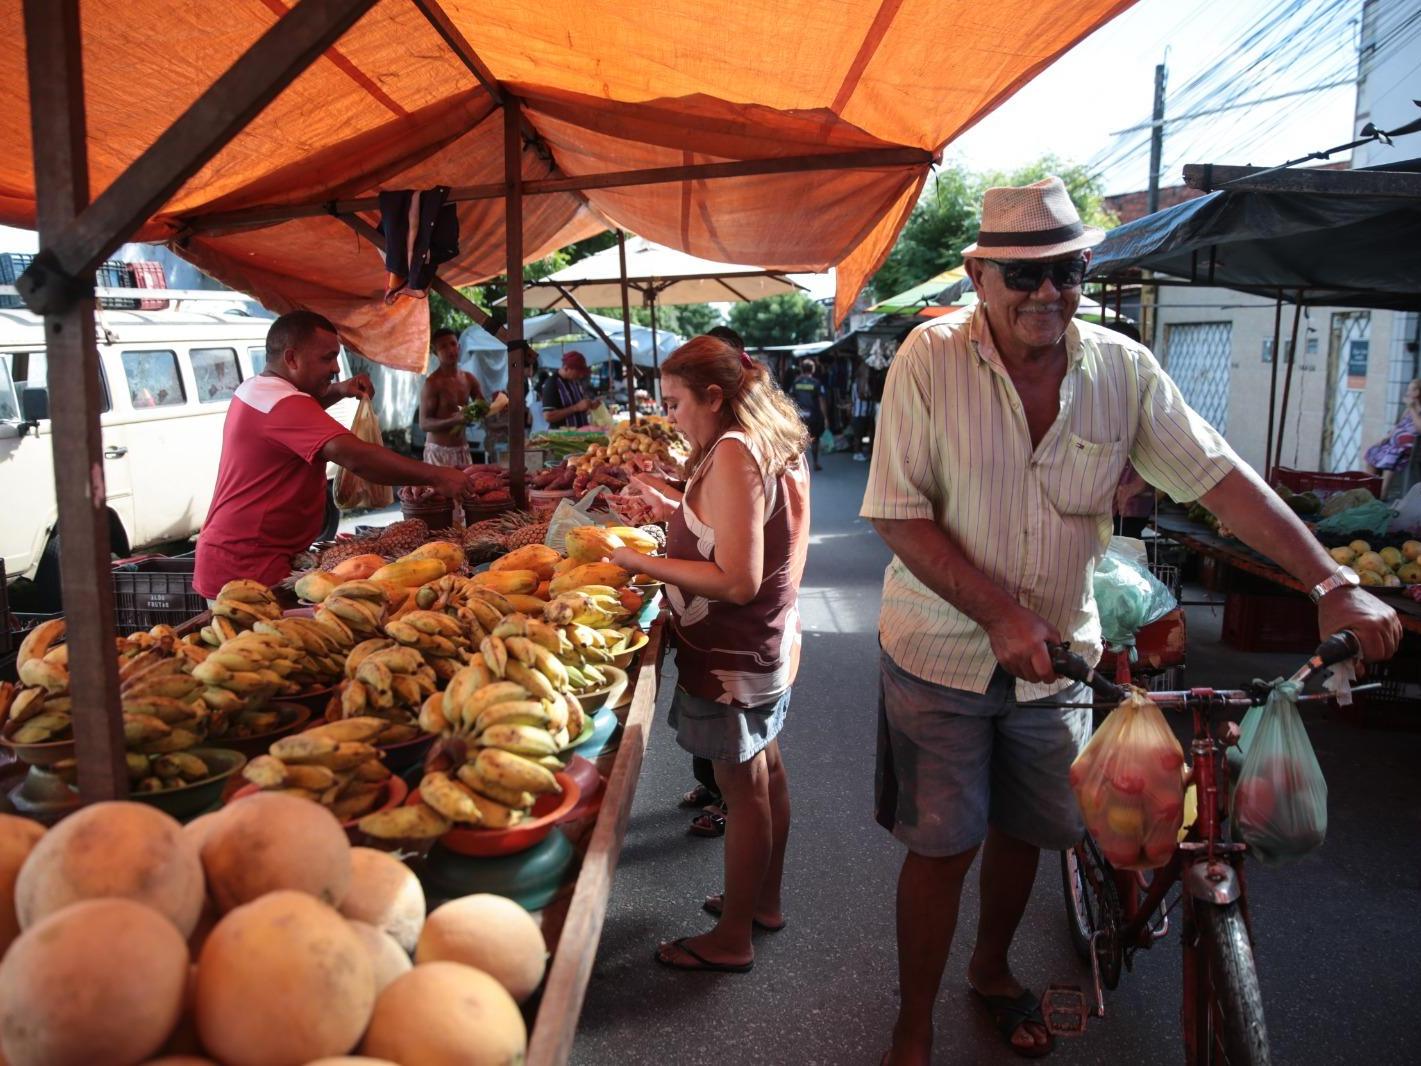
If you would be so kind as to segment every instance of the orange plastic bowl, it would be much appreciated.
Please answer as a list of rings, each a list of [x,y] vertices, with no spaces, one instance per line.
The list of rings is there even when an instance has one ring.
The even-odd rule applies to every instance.
[[[566,818],[580,800],[581,790],[576,780],[565,772],[554,774],[563,790],[562,794],[549,793],[540,796],[532,809],[532,816],[516,826],[504,830],[469,826],[457,826],[438,839],[439,843],[450,851],[470,857],[493,857],[513,854],[530,849],[547,838],[555,826]],[[406,803],[411,804],[420,802],[420,791],[416,789],[409,793]]]

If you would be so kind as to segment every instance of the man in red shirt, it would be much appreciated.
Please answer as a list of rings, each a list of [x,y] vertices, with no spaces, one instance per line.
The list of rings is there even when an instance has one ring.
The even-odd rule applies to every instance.
[[[370,397],[374,390],[366,374],[336,383],[340,342],[335,327],[325,318],[311,311],[296,311],[277,318],[266,335],[266,370],[241,384],[234,394],[224,424],[222,452],[214,497],[198,541],[194,588],[209,600],[231,579],[248,578],[270,585],[288,575],[292,556],[308,547],[318,537],[324,522],[326,462],[333,462],[372,482],[391,485],[428,485],[446,497],[458,498],[468,489],[468,478],[461,470],[432,466],[364,442],[324,412],[326,407],[347,396]]]

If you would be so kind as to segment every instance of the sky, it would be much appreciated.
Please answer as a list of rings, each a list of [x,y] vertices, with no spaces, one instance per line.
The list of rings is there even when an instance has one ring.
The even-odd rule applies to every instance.
[[[1216,106],[1241,87],[1247,101],[1355,75],[1359,0],[1143,0],[1084,40],[979,124],[947,147],[947,158],[977,170],[1010,170],[1050,152],[1070,162],[1088,163],[1114,143],[1113,132],[1150,121],[1156,63],[1168,66],[1165,118],[1182,113],[1180,105],[1202,97],[1195,107]],[[1268,165],[1351,140],[1356,90],[1348,85],[1166,126],[1161,185],[1179,184],[1182,164],[1207,162]],[[1143,147],[1137,156],[1107,168],[1102,175],[1107,194],[1143,189],[1148,183],[1147,129],[1129,138]],[[1268,41],[1250,45],[1238,39],[1253,25],[1278,13],[1286,15],[1273,41],[1296,51],[1275,57],[1276,68],[1263,57]],[[1217,84],[1187,94],[1189,81],[1212,74]],[[1398,7],[1421,0],[1389,0]]]

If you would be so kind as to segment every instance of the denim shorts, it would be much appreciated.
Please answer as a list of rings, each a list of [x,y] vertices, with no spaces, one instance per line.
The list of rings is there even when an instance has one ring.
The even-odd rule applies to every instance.
[[[693,696],[678,686],[669,710],[668,722],[676,731],[677,744],[693,755],[712,760],[739,764],[750,760],[777,737],[783,726],[790,700],[790,690],[786,690],[775,702],[748,709]]]
[[[1041,702],[1017,703],[1014,693],[1015,680],[998,667],[984,695],[937,685],[906,673],[885,653],[881,654],[875,814],[878,821],[913,851],[930,858],[957,855],[983,843],[989,824],[1008,835],[1044,849],[1059,850],[1072,846],[1084,833],[1078,806],[1068,780],[1069,768],[1089,738],[1092,727],[1091,709],[1041,706],[1043,702],[1089,702],[1089,689],[1077,684]]]

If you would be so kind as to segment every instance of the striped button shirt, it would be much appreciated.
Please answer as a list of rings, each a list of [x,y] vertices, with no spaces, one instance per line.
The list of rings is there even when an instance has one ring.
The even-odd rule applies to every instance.
[[[1178,389],[1147,349],[1109,330],[1073,319],[1066,334],[1068,358],[1056,420],[1033,450],[1023,404],[993,344],[984,313],[979,307],[920,326],[903,342],[891,366],[879,412],[878,439],[860,515],[873,519],[938,521],[974,566],[1057,629],[1093,662],[1101,653],[1100,626],[1092,589],[1093,568],[1110,541],[1112,497],[1127,458],[1149,482],[1180,501],[1197,499],[1216,485],[1240,460],[1215,430],[1186,405]],[[930,682],[982,694],[997,664],[984,629],[921,583],[896,556],[886,570],[880,626],[881,645],[901,668]],[[1018,700],[1039,699],[1067,685],[1017,682]]]

